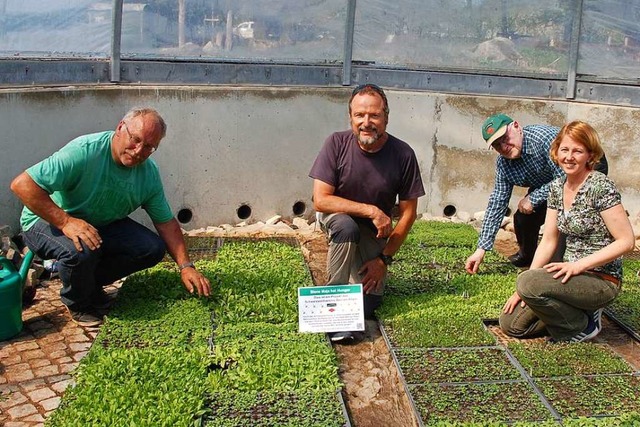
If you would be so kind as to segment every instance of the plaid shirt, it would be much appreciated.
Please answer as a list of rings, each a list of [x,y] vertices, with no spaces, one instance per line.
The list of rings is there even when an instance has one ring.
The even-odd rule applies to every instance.
[[[489,200],[485,214],[477,247],[488,251],[492,249],[496,235],[507,210],[514,186],[526,187],[531,189],[529,197],[534,209],[546,201],[549,191],[549,184],[554,178],[564,175],[562,169],[551,160],[549,152],[551,143],[558,133],[560,129],[556,127],[544,125],[532,125],[523,127],[523,141],[521,157],[510,160],[498,155],[496,162],[496,176],[494,188]]]

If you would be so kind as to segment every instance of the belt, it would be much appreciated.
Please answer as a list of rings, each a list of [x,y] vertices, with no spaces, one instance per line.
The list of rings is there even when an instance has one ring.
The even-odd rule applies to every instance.
[[[597,276],[616,285],[616,286],[620,286],[620,280],[612,275],[597,271],[590,270],[586,271],[589,273]]]

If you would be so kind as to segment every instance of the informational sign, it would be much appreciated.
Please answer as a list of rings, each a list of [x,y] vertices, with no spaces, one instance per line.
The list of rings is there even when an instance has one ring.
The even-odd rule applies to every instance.
[[[330,285],[298,288],[299,324],[299,332],[322,332],[355,331],[361,331],[365,330],[362,284],[349,284],[347,285]]]

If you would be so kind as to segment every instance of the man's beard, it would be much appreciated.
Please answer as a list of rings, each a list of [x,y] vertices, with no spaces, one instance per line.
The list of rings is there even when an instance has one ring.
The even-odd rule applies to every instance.
[[[359,130],[360,132],[364,130],[369,132],[373,131],[375,135],[368,137],[363,137],[359,132],[357,136],[359,142],[363,145],[366,146],[370,146],[375,144],[378,140],[380,136],[375,128],[367,129],[360,128]]]

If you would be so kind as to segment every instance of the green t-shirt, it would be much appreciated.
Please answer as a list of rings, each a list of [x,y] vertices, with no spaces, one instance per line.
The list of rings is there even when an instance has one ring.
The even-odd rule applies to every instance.
[[[95,226],[101,226],[126,217],[140,206],[147,212],[154,223],[163,223],[172,219],[173,215],[165,196],[157,164],[150,158],[137,166],[129,168],[115,163],[111,153],[111,142],[114,131],[108,131],[81,136],[73,140],[49,157],[26,170],[27,174],[42,188],[51,195],[52,200],[71,216],[82,219]],[[21,227],[27,231],[39,218],[25,206],[21,216]]]

